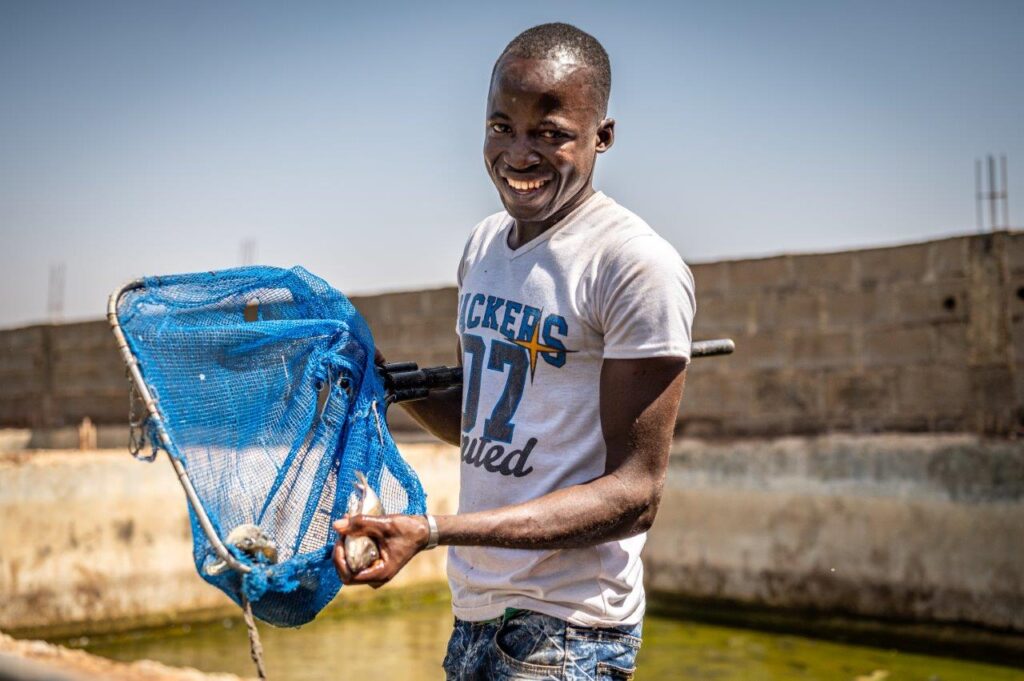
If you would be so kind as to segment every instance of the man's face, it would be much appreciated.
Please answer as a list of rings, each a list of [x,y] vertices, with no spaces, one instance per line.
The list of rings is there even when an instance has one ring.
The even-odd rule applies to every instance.
[[[540,60],[506,56],[499,62],[492,79],[488,99],[484,158],[490,175],[509,214],[521,223],[556,222],[589,196],[595,156],[612,145],[614,121],[602,118],[601,104],[591,83],[593,71],[569,56]]]

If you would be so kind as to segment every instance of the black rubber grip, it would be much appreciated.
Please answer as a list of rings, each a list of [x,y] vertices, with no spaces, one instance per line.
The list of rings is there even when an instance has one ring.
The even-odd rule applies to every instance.
[[[398,362],[387,364],[380,368],[382,379],[391,402],[400,402],[426,398],[431,390],[441,390],[461,386],[463,378],[463,367],[438,366],[420,369],[415,362]],[[730,339],[716,339],[693,342],[691,346],[691,358],[709,357],[732,354],[735,350],[735,343]]]

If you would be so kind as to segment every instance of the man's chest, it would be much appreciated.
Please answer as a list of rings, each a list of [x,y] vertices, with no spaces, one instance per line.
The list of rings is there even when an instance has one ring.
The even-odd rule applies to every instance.
[[[589,394],[600,366],[602,338],[592,330],[582,314],[577,299],[579,283],[573,272],[536,260],[518,260],[484,259],[467,264],[459,292],[458,325],[464,371],[463,432],[486,441],[527,450],[552,438],[544,435],[555,413],[569,406],[565,396]]]
[[[535,374],[537,361],[542,361],[553,367],[564,367],[569,354],[580,352],[588,354],[600,345],[600,329],[595,329],[580,286],[584,285],[578,269],[556,260],[546,259],[515,260],[491,257],[471,263],[465,272],[459,294],[457,329],[465,349],[467,337],[477,337],[486,344],[497,342],[517,346],[529,355],[532,370]]]

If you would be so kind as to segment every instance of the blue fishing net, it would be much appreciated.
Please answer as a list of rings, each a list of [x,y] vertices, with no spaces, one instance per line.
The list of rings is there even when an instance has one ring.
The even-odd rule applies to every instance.
[[[222,271],[147,278],[143,285],[120,296],[117,316],[170,437],[169,455],[181,461],[217,534],[226,545],[230,532],[246,524],[255,525],[274,545],[277,561],[230,546],[231,553],[253,570],[245,575],[230,569],[217,572],[218,558],[190,506],[195,564],[200,575],[240,604],[243,590],[258,618],[277,626],[295,626],[308,622],[335,596],[341,586],[330,557],[337,537],[330,524],[344,514],[357,471],[363,471],[388,513],[424,513],[425,496],[416,474],[400,456],[384,421],[385,397],[383,384],[374,366],[374,342],[368,326],[348,298],[300,267],[288,270],[254,266]]]

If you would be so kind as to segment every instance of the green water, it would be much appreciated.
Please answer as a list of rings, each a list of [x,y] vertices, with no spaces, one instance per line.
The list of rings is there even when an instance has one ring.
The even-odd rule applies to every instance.
[[[1024,671],[972,662],[820,641],[806,638],[700,624],[688,621],[649,616],[645,622],[644,643],[638,661],[637,680],[673,679],[731,681],[838,680],[859,681],[1024,681]],[[301,630],[283,630],[260,626],[271,681],[300,681],[331,678],[428,680],[444,678],[440,666],[452,620],[448,606],[439,604],[391,612],[333,615],[329,612]],[[106,641],[79,641],[91,653],[121,660],[153,659],[172,665],[253,675],[244,625],[236,619],[218,623],[182,627]]]

